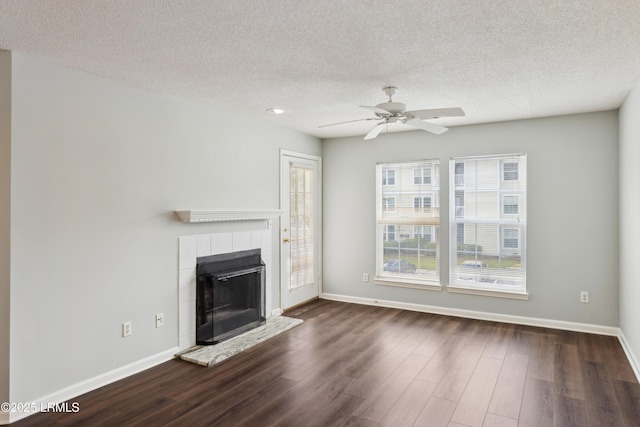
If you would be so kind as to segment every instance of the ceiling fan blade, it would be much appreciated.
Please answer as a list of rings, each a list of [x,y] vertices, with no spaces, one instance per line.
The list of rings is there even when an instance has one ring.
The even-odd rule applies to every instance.
[[[413,118],[402,122],[408,125],[419,128],[426,131],[436,134],[441,134],[447,131],[448,128],[433,124],[416,118]]]
[[[376,138],[379,134],[382,131],[383,127],[386,123],[384,120],[383,122],[376,124],[369,132],[364,138],[364,140],[367,140]]]
[[[390,115],[391,114],[389,111],[373,106],[361,106],[359,107],[364,108],[374,112],[381,115],[386,116]]]
[[[351,120],[342,122],[340,122],[329,124],[319,126],[319,128],[320,128],[337,125],[349,123],[360,121],[374,120],[378,119],[374,117],[370,118],[368,118]]]
[[[451,108],[429,109],[408,111],[404,113],[408,116],[424,120],[429,119],[433,119],[443,117],[460,117],[465,116],[464,112],[461,108],[457,107]]]

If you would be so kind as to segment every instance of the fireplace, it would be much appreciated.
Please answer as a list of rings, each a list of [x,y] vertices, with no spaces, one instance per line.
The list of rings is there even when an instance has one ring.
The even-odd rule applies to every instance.
[[[265,320],[265,264],[261,260],[261,249],[253,249],[197,258],[196,271],[196,345],[211,345],[228,339],[264,324]]]

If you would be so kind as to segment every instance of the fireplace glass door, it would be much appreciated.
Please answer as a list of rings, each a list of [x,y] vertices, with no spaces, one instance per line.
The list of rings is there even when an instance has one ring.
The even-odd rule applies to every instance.
[[[264,265],[260,259],[259,250],[253,250],[199,258],[197,267],[196,306],[196,343],[200,345],[210,345],[226,340],[265,323],[264,292]]]

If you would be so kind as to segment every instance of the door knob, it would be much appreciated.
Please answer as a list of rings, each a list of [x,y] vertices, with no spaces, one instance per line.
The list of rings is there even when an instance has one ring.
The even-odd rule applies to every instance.
[[[288,238],[284,238],[283,241],[285,243],[289,243],[290,241],[290,239]]]

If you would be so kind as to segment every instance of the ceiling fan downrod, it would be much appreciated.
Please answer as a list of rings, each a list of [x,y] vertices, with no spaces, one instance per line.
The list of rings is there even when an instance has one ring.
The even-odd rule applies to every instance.
[[[394,96],[398,90],[398,88],[393,86],[383,87],[383,92],[389,97],[389,101],[387,102],[393,102],[392,100],[392,96]]]

